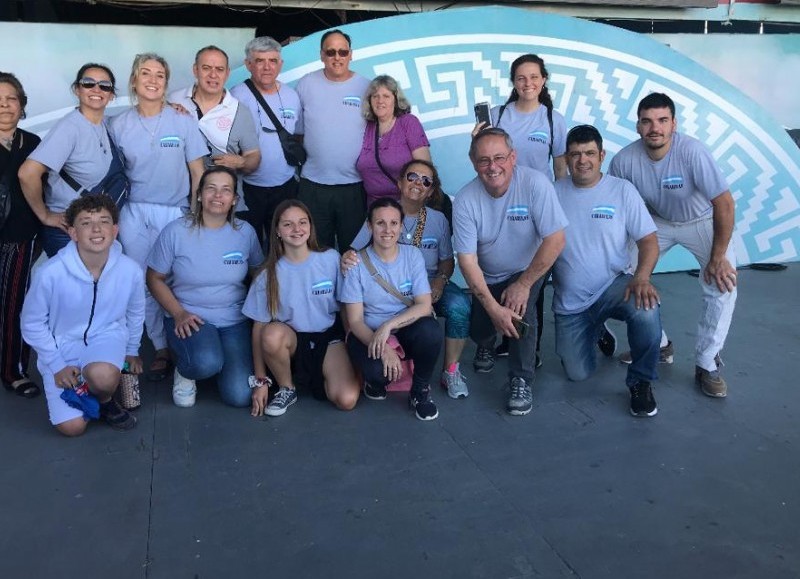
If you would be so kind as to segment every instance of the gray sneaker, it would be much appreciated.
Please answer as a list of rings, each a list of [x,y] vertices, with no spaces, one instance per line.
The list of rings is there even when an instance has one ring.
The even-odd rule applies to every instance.
[[[478,345],[473,361],[473,367],[476,372],[483,373],[487,373],[492,371],[495,365],[495,357],[494,348],[489,349]]]
[[[452,373],[445,371],[442,372],[440,382],[442,387],[446,389],[449,397],[453,399],[466,398],[469,394],[468,388],[463,376],[459,370]]]
[[[532,405],[533,395],[531,387],[527,384],[525,380],[519,377],[513,377],[510,382],[511,393],[507,403],[507,413],[519,416],[528,414],[532,409]]]
[[[674,349],[673,342],[670,340],[666,346],[660,348],[659,363],[662,364],[672,364],[674,360]],[[632,356],[630,351],[626,351],[619,355],[619,361],[624,364],[632,364]]]
[[[292,388],[280,387],[273,399],[268,405],[264,413],[269,416],[281,416],[287,411],[288,407],[297,401],[297,395],[295,389]]]

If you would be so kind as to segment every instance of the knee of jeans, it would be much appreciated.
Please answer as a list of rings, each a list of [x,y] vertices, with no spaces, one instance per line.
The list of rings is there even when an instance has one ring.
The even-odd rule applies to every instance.
[[[570,361],[562,357],[561,362],[568,379],[575,382],[579,382],[587,380],[593,372],[594,370],[580,360]]]
[[[245,382],[244,386],[240,386],[224,388],[220,386],[220,396],[223,402],[224,403],[229,406],[240,408],[248,407],[251,403],[251,392],[248,385]]]
[[[204,355],[197,355],[193,356],[186,370],[187,374],[179,370],[181,374],[188,378],[195,379],[195,380],[208,378],[219,373],[223,366],[224,360],[221,353],[215,354],[210,352]]]
[[[656,327],[660,330],[661,323],[660,320],[660,310],[659,306],[651,309],[638,308],[640,309],[631,308],[631,313],[627,323],[633,324],[637,327],[641,328]]]

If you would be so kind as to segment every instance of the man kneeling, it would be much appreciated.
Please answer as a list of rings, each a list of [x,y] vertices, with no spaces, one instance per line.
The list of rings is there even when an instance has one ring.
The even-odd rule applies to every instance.
[[[606,333],[605,321],[610,318],[625,321],[633,360],[628,369],[626,382],[631,394],[630,412],[637,417],[653,416],[658,412],[650,384],[657,376],[661,328],[658,292],[649,280],[658,257],[656,227],[636,189],[627,181],[603,174],[600,169],[605,156],[600,133],[593,126],[581,125],[568,132],[566,157],[571,176],[557,181],[555,188],[570,225],[566,230],[566,245],[555,264],[553,309],[556,325],[556,349],[569,379],[579,381],[587,379],[596,369],[595,344],[599,345],[606,356],[614,356],[615,340]],[[639,250],[635,273],[630,274],[632,267],[628,249],[631,240],[637,244]]]
[[[45,389],[51,423],[64,435],[75,436],[83,434],[92,411],[79,394],[87,390],[99,403],[99,417],[116,430],[131,430],[137,420],[112,399],[119,384],[121,368],[126,361],[132,373],[140,373],[142,364],[138,355],[144,320],[145,301],[143,272],[137,264],[122,253],[122,247],[116,240],[118,229],[118,209],[110,197],[89,195],[73,200],[64,214],[71,241],[36,271],[21,316],[23,337],[36,351]],[[75,405],[82,398],[85,404],[81,410],[67,403],[64,398],[72,399]],[[74,396],[61,395],[69,390],[74,390]]]

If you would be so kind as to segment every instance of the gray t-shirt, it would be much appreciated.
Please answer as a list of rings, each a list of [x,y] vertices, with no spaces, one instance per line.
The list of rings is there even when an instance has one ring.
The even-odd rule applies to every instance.
[[[92,123],[76,109],[59,120],[45,136],[29,157],[45,166],[49,169],[45,192],[45,203],[49,210],[63,213],[72,200],[78,197],[78,193],[58,175],[62,168],[83,187],[89,190],[96,186],[107,174],[112,159],[105,119],[99,126]]]
[[[515,103],[510,103],[505,109],[498,123],[500,106],[493,107],[491,113],[493,126],[503,129],[511,136],[517,156],[517,164],[533,168],[545,173],[552,181],[554,176],[550,154],[551,131],[547,116],[547,108],[541,104],[536,110],[530,113],[518,112]],[[564,117],[557,111],[553,110],[552,114],[553,126],[552,137],[553,143],[552,156],[558,157],[566,153],[566,123]]]
[[[488,284],[497,284],[528,267],[544,238],[563,229],[568,223],[556,196],[553,185],[541,171],[516,165],[508,191],[500,198],[491,197],[477,177],[459,191],[453,204],[454,248],[457,253],[477,254],[479,265]]]
[[[297,132],[305,135],[304,144],[308,158],[302,169],[302,176],[314,182],[329,185],[355,183],[362,181],[355,165],[361,150],[366,122],[362,115],[361,105],[370,81],[357,73],[344,82],[335,82],[327,79],[321,69],[307,74],[296,84],[302,105],[302,118],[297,127]]]
[[[276,271],[279,288],[279,308],[276,316],[271,316],[268,307],[267,291],[268,287],[266,272],[262,271],[256,278],[249,291],[242,310],[244,315],[258,322],[266,323],[276,321],[285,323],[297,332],[323,332],[332,326],[339,308],[336,292],[341,283],[341,275],[339,265],[339,255],[333,248],[322,252],[312,252],[303,263],[294,263],[283,257],[277,262]]]
[[[111,132],[125,161],[125,170],[131,185],[129,201],[181,207],[189,207],[190,179],[187,163],[208,155],[208,147],[198,128],[196,116],[178,113],[166,105],[160,114],[153,117],[142,118],[134,106],[111,120]]]
[[[390,294],[372,278],[362,260],[359,264],[347,272],[339,292],[339,301],[343,303],[362,303],[364,310],[364,321],[369,328],[376,330],[381,324],[403,312],[408,307],[396,297]],[[417,248],[407,245],[399,245],[399,253],[393,262],[385,263],[376,255],[370,246],[367,250],[373,264],[380,275],[403,295],[411,298],[431,292],[422,254]]]
[[[254,229],[246,222],[235,219],[236,229],[229,223],[218,229],[199,226],[193,228],[187,218],[180,218],[165,226],[151,250],[147,260],[148,267],[161,274],[167,275],[167,283],[178,301],[186,310],[199,316],[205,321],[219,327],[231,326],[245,320],[242,309],[247,290],[245,281],[250,268],[256,267],[263,262],[264,257]]]
[[[574,314],[582,312],[593,304],[621,273],[629,273],[632,267],[628,245],[656,231],[656,227],[636,189],[628,181],[604,174],[598,184],[590,188],[576,188],[569,176],[556,181],[555,187],[558,198],[570,224],[565,230],[566,244],[554,267],[554,287],[553,312],[560,314]]]
[[[255,126],[261,153],[261,163],[255,171],[245,176],[244,181],[252,185],[262,187],[273,187],[281,185],[293,177],[296,169],[286,162],[277,133],[263,131],[262,127],[269,129],[276,128],[269,117],[261,107],[248,87],[242,82],[231,89],[231,93],[246,107]],[[302,117],[302,109],[299,96],[295,90],[287,85],[281,83],[279,90],[274,94],[262,94],[264,99],[289,133],[295,134]]]
[[[652,161],[648,156],[642,140],[635,141],[624,148],[613,157],[609,169],[609,174],[632,182],[643,198],[651,212],[668,221],[680,223],[692,221],[708,215],[712,212],[711,200],[728,190],[728,184],[709,150],[699,140],[675,132],[673,136],[670,148],[666,156],[658,161]]]
[[[432,208],[426,208],[427,213],[420,248],[423,255],[428,276],[433,278],[438,270],[439,261],[447,260],[453,257],[450,227],[444,214]],[[403,230],[399,239],[399,244],[411,245],[415,234],[418,220],[416,215],[404,217]],[[367,246],[371,240],[371,234],[365,222],[351,245],[354,249],[359,250]]]

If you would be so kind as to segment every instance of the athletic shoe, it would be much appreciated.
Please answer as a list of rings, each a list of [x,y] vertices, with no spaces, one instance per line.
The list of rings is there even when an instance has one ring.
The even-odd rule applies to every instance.
[[[179,407],[188,408],[195,405],[196,397],[196,382],[182,376],[176,368],[174,371],[174,378],[172,394],[174,404]]]
[[[605,322],[603,332],[597,342],[598,347],[605,357],[612,357],[616,350],[617,344],[617,340],[615,335],[608,326]]]
[[[365,381],[363,389],[364,395],[368,398],[372,400],[385,400],[387,396],[387,393],[385,385],[374,385],[370,383]]]
[[[115,430],[120,431],[127,431],[136,427],[137,421],[136,417],[121,407],[113,398],[107,402],[100,405],[100,418]]]
[[[495,365],[495,355],[492,349],[486,348],[478,345],[473,361],[473,367],[476,372],[483,373],[487,373],[492,371]]]
[[[415,410],[416,417],[421,420],[426,421],[435,420],[438,416],[438,410],[430,395],[430,385],[420,388],[412,388],[409,394],[409,405],[411,409]]]
[[[727,393],[727,386],[718,369],[711,371],[706,370],[696,365],[695,378],[695,382],[704,394],[710,397],[726,397]]]
[[[657,415],[657,406],[652,391],[650,383],[646,381],[639,381],[630,388],[630,394],[631,398],[630,405],[630,411],[633,416],[640,417],[651,417]]]
[[[287,411],[288,407],[297,401],[297,395],[295,389],[292,388],[280,387],[272,400],[268,405],[264,413],[269,416],[281,416]]]
[[[672,364],[674,360],[674,347],[672,341],[668,341],[667,345],[660,348],[659,363],[664,364]],[[632,356],[629,350],[619,355],[619,362],[626,364],[632,364]]]
[[[456,371],[452,373],[445,371],[442,372],[441,377],[441,386],[446,388],[449,397],[453,399],[466,398],[469,394],[468,387],[460,370],[456,369]]]
[[[499,345],[495,349],[495,357],[499,358],[502,357],[509,357],[509,337],[503,336]]]
[[[533,395],[531,387],[527,384],[525,380],[519,377],[513,377],[510,382],[511,393],[507,403],[507,412],[512,415],[527,415],[532,409],[532,405]]]

